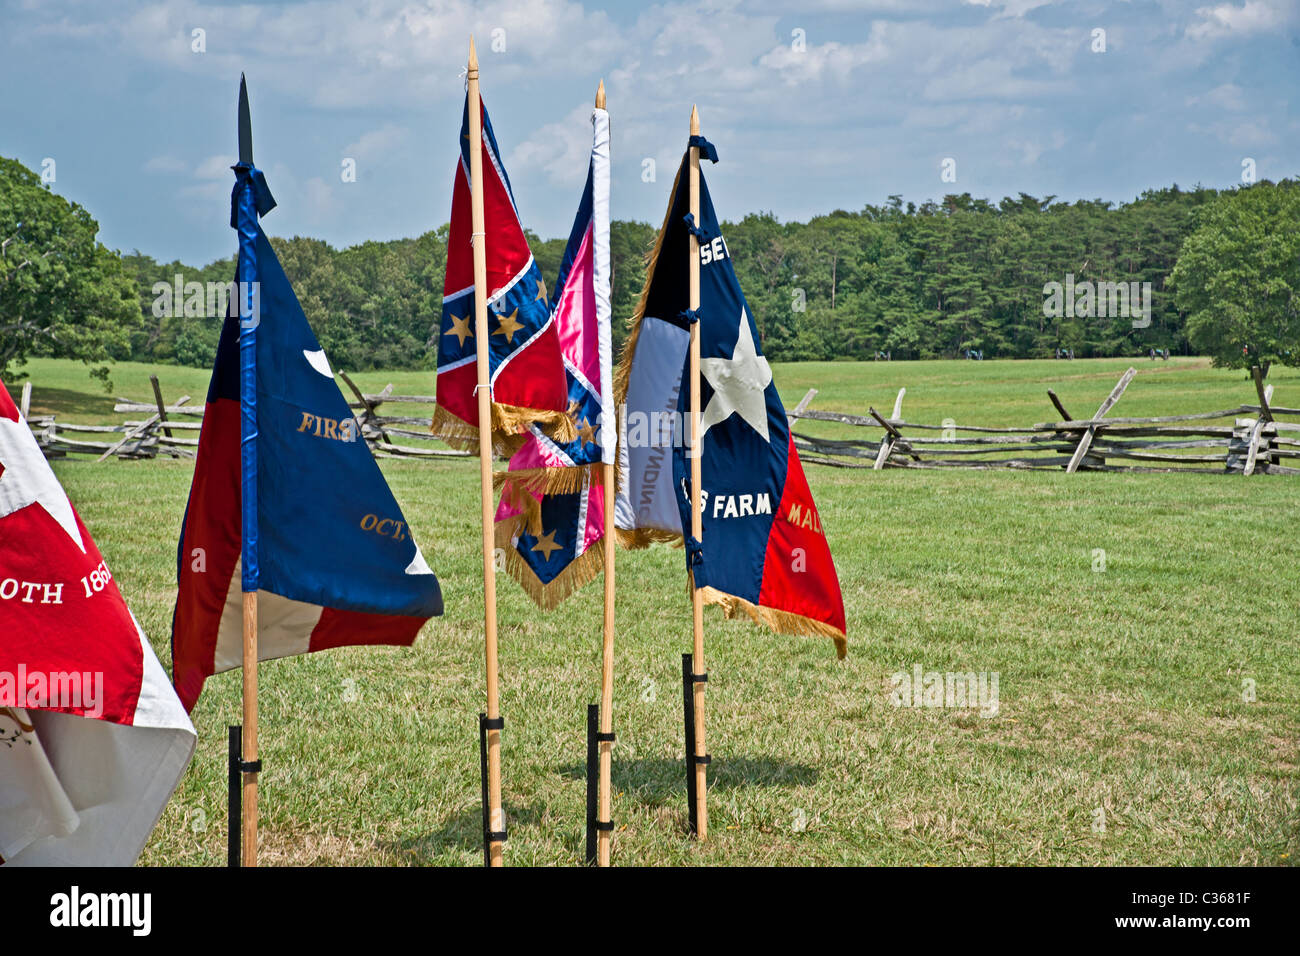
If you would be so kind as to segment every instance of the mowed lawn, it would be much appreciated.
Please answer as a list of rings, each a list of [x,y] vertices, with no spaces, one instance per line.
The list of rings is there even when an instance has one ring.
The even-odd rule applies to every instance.
[[[849,619],[849,658],[839,663],[828,640],[780,636],[707,611],[711,840],[702,846],[686,838],[679,655],[691,645],[682,551],[619,552],[614,864],[1292,864],[1300,847],[1300,572],[1297,567],[1300,486],[1294,477],[809,469],[809,476],[838,567]],[[476,713],[484,706],[477,469],[455,461],[385,463],[384,470],[443,586],[447,609],[411,649],[346,649],[262,665],[262,860],[271,864],[481,864]],[[499,584],[507,864],[575,864],[583,853],[585,706],[598,695],[601,606],[597,581],[553,613],[539,612],[509,578]],[[814,407],[862,413],[869,403],[887,412],[900,385],[908,420],[1003,425],[1053,420],[1047,386],[1079,417],[1091,414],[1129,363],[1140,369],[1114,416],[1206,411],[1255,400],[1243,373],[1211,370],[1203,360],[1069,362],[964,362],[776,365],[775,374],[789,405],[811,386],[821,390]],[[55,466],[166,665],[177,538],[190,478],[189,462],[78,461]],[[198,754],[141,859],[148,864],[221,865],[225,846],[225,726],[239,719],[239,673],[212,678],[195,711]],[[890,677],[919,665],[924,671],[997,672],[999,710],[894,707]],[[88,421],[114,420],[80,366],[33,362],[34,409]],[[397,393],[432,393],[431,373],[361,373],[367,391],[394,382]],[[202,400],[207,373],[160,368],[168,400],[185,391]],[[113,394],[148,396],[147,368],[117,366]],[[1300,373],[1276,369],[1276,404],[1300,405]]]

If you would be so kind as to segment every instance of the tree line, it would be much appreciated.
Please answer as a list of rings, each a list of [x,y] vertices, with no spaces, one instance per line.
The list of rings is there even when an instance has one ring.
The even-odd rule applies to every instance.
[[[892,195],[886,203],[785,224],[769,213],[756,213],[722,226],[729,250],[770,359],[779,360],[1048,357],[1064,349],[1079,357],[1147,354],[1149,348],[1213,355],[1217,364],[1294,363],[1300,351],[1298,240],[1300,189],[1287,179],[1228,190],[1166,188],[1147,191],[1129,203],[1021,195],[992,202],[966,193],[916,205]],[[199,267],[106,250],[95,238],[99,227],[85,210],[56,196],[20,163],[0,161],[0,376],[28,355],[68,355],[95,364],[112,359],[203,366],[212,362],[221,320],[205,291],[234,278],[234,256]],[[435,363],[447,234],[446,225],[415,238],[367,242],[341,250],[307,236],[271,240],[315,331],[334,364],[345,369],[430,368]],[[610,224],[616,347],[621,346],[639,295],[657,226],[617,220]],[[553,282],[566,241],[528,236],[543,275]]]

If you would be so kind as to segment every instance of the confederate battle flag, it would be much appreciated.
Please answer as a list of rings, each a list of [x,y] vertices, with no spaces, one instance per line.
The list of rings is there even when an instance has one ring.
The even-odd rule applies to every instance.
[[[530,423],[537,423],[565,442],[574,438],[559,338],[541,274],[529,248],[487,113],[480,103],[482,121],[483,183],[487,281],[488,341],[494,445],[498,450],[518,448]],[[437,406],[433,421],[434,434],[456,447],[477,450],[478,431],[476,346],[468,98],[463,115],[448,240],[442,320],[438,331]]]

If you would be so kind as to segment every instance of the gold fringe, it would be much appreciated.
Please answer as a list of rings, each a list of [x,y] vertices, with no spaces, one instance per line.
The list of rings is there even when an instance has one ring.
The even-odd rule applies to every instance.
[[[573,440],[577,436],[576,427],[565,413],[552,411],[542,411],[494,403],[491,407],[493,424],[492,441],[493,454],[498,457],[509,458],[522,447],[527,438],[529,424],[537,423],[544,430],[553,429],[558,434],[569,434],[568,439],[556,438],[563,441]],[[431,434],[453,448],[473,452],[478,452],[479,429],[455,415],[442,406],[437,406],[432,417]]]
[[[526,527],[530,534],[541,535],[541,502],[537,496],[549,494],[571,494],[583,492],[590,488],[603,488],[603,464],[597,463],[583,466],[510,470],[493,472],[494,488],[501,493],[501,500],[522,512],[521,526]]]
[[[828,637],[834,640],[838,659],[845,659],[847,652],[846,635],[829,624],[805,616],[782,610],[758,605],[710,587],[705,587],[701,589],[704,602],[721,606],[728,618],[735,618],[742,610],[755,622],[766,626],[777,632],[805,636],[817,636]]]
[[[576,425],[566,412],[550,410],[539,410],[502,404],[493,402],[492,407],[493,431],[512,435],[526,435],[530,425],[536,424],[546,434],[559,443],[567,443],[576,439],[578,435]]]
[[[478,451],[478,428],[461,419],[442,406],[435,406],[430,430],[433,436],[440,439],[453,448],[466,451]]]
[[[626,402],[626,397],[632,364],[647,303],[657,264],[670,224],[670,217],[680,181],[681,168],[679,164],[662,225],[651,253],[647,260],[645,281],[635,309],[628,322],[629,336],[623,348],[618,366],[614,371],[615,408],[622,408]]]
[[[494,484],[498,490],[509,484],[536,494],[574,494],[589,487],[596,488],[603,487],[603,463],[595,463],[580,466],[566,467],[547,467],[501,471],[494,473]]]
[[[517,532],[508,526],[513,522],[498,522],[495,531],[496,545],[504,550],[507,570],[540,608],[552,609],[596,577],[604,569],[603,548],[593,545],[566,567],[564,571],[548,584],[543,584],[514,547],[513,540]]]
[[[540,510],[534,498],[534,508],[524,508],[520,513],[498,521],[494,524],[499,538],[504,528],[508,540],[525,532],[539,538],[543,533],[540,515]]]
[[[494,472],[494,484],[501,493],[501,501],[516,509],[521,513],[497,522],[498,526],[510,521],[513,527],[526,529],[530,534],[538,535],[542,534],[541,521],[541,502],[529,492],[527,488],[513,483],[504,482],[500,479],[509,476],[509,472]]]
[[[637,550],[646,548],[655,543],[661,543],[672,544],[677,547],[683,547],[683,540],[680,533],[655,528],[641,527],[634,529],[615,528],[618,542],[623,548],[630,550]]]
[[[703,602],[721,606],[729,619],[743,611],[753,620],[777,632],[806,636],[822,636],[834,639],[838,659],[844,659],[847,653],[846,635],[824,622],[790,612],[758,605],[710,587],[701,588]],[[624,407],[633,362],[648,299],[659,257],[669,228],[673,205],[680,183],[681,169],[679,165],[662,225],[646,265],[646,278],[636,307],[629,321],[630,332],[614,374],[615,406]],[[631,530],[616,528],[617,540],[626,549],[643,549],[654,543],[669,543],[679,547],[684,546],[681,533],[645,527]],[[621,448],[618,460],[621,465]],[[693,579],[688,570],[688,579]]]

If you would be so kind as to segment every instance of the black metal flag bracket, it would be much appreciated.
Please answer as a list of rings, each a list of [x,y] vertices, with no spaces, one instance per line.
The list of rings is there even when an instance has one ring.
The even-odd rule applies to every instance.
[[[690,833],[695,836],[698,832],[695,762],[695,721],[693,691],[695,680],[692,653],[682,654],[682,668],[684,719],[685,761]]]
[[[590,866],[598,863],[598,832],[613,832],[614,826],[612,820],[605,821],[599,820],[599,799],[600,751],[599,744],[616,742],[616,734],[612,731],[607,733],[599,731],[600,705],[590,703],[587,714],[587,788],[586,792],[587,804],[586,820],[585,863]]]
[[[495,831],[491,830],[489,799],[488,764],[488,754],[487,735],[490,730],[504,730],[504,717],[499,717],[490,719],[482,711],[479,716],[482,821],[484,865],[491,867],[491,843],[496,842],[505,842],[507,838],[507,830]]]
[[[243,773],[260,773],[263,769],[261,760],[245,761],[242,756],[242,725],[228,725],[228,832],[227,867],[238,868],[242,866],[242,797]]]
[[[585,849],[585,864],[592,865],[597,863],[598,800],[599,752],[598,744],[599,732],[599,704],[589,704],[587,710],[586,806]]]
[[[242,726],[232,724],[228,729],[229,738],[228,749],[228,840],[227,867],[236,868],[241,867],[242,772],[243,765],[242,754]]]

